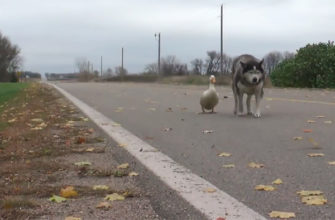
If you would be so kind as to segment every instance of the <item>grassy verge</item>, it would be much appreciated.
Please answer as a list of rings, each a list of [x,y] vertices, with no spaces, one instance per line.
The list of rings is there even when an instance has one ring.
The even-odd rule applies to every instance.
[[[1,105],[5,102],[13,98],[23,89],[28,87],[28,83],[0,83],[0,105]]]

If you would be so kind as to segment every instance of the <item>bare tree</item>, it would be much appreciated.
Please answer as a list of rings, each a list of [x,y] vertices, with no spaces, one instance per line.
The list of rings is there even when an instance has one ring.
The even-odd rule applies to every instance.
[[[208,51],[207,53],[208,57],[206,60],[206,65],[205,63],[206,69],[206,74],[209,75],[219,75],[220,71],[220,55],[218,52],[214,51]],[[223,54],[223,74],[230,74],[231,69],[233,60],[231,57],[225,54]]]
[[[11,78],[9,78],[9,73],[13,76],[15,77],[15,71],[17,71],[20,67],[22,63],[22,59],[19,55],[20,53],[20,49],[17,45],[13,45],[8,38],[8,37],[4,36],[0,31],[0,81],[7,81]]]
[[[203,69],[204,63],[202,59],[199,59],[197,58],[191,61],[192,68],[191,73],[195,75],[202,75],[203,71]]]
[[[284,59],[282,53],[281,53],[277,51],[275,51],[268,53],[264,58],[264,64],[265,70],[267,74],[270,74],[279,63]]]
[[[107,69],[104,73],[105,76],[110,77],[113,75],[113,70],[111,68],[107,68]]]
[[[88,81],[94,78],[95,75],[94,74],[92,71],[91,64],[86,58],[77,58],[75,62],[76,67],[78,68],[79,74],[79,80],[84,81]]]
[[[144,72],[146,74],[148,74],[153,75],[158,74],[158,65],[157,63],[154,63],[146,65]]]
[[[161,71],[164,76],[181,75],[187,75],[188,73],[187,66],[186,64],[182,64],[177,60],[175,56],[168,56],[164,58],[162,58],[161,63]]]
[[[115,68],[115,73],[117,76],[121,76],[122,77],[128,74],[128,73],[127,69],[123,68],[120,66],[116,67]]]
[[[292,59],[294,58],[296,54],[293,52],[286,51],[284,52],[283,53],[283,60]]]

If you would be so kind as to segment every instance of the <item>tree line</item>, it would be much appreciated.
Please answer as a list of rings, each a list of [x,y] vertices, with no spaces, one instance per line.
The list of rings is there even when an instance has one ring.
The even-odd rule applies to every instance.
[[[11,42],[8,37],[4,36],[0,31],[0,82],[15,82],[19,79],[16,73],[19,69],[22,64],[22,58],[20,55],[20,48],[16,45],[11,43]]]
[[[222,57],[222,65],[223,69],[221,74],[221,56],[219,52],[213,51],[208,51],[207,56],[204,60],[199,58],[193,59],[190,63],[190,70],[187,64],[181,62],[174,56],[168,56],[161,59],[160,67],[160,71],[158,71],[158,64],[156,63],[147,64],[144,70],[144,74],[152,75],[160,73],[163,76],[169,76],[192,75],[215,75],[217,76],[222,74],[225,75],[230,75],[231,73],[233,60],[234,58],[224,53]],[[285,60],[294,58],[295,54],[287,51],[283,52],[276,51],[272,51],[264,56],[264,67],[267,74],[270,74],[274,70],[276,66]]]

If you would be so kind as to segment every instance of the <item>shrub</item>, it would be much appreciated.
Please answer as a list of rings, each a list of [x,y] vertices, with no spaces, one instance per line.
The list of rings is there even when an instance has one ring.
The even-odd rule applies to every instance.
[[[270,76],[273,84],[280,87],[297,87],[320,88],[335,88],[335,47],[334,42],[327,42],[329,43],[309,44],[303,48],[301,48],[297,51],[297,55],[292,59],[286,60],[279,64],[275,69]]]

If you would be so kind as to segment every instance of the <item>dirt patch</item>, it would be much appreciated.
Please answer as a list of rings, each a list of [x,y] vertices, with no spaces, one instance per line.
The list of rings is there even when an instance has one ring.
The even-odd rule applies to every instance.
[[[0,115],[0,219],[64,219],[69,216],[85,219],[160,219],[151,207],[149,199],[145,195],[135,184],[134,176],[129,176],[133,166],[117,168],[119,164],[114,157],[113,150],[101,136],[90,126],[91,122],[72,105],[54,90],[47,86],[35,83],[28,88],[13,100],[6,103]],[[60,191],[71,185],[76,193],[69,197],[64,202],[56,203],[48,200],[54,195],[66,197]],[[102,202],[106,202],[105,197],[114,193],[121,196],[125,199],[118,201],[107,201],[108,205],[101,208],[96,207]],[[97,189],[97,185],[102,187]]]

